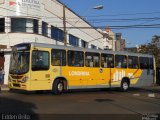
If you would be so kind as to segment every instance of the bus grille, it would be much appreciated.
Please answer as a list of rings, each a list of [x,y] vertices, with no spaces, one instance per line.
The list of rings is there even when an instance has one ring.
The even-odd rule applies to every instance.
[[[13,83],[13,87],[20,87],[20,84]]]

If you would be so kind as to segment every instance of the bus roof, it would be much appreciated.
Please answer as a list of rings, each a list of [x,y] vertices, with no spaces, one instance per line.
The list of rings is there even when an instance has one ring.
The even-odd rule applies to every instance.
[[[27,44],[31,44],[31,47],[43,47],[48,48],[63,49],[71,50],[80,51],[90,52],[105,53],[111,54],[126,55],[135,56],[148,57],[152,57],[154,56],[149,54],[135,53],[124,51],[118,51],[104,50],[93,49],[78,47],[71,46],[57,45],[53,44],[39,43],[32,42],[30,43],[26,43],[16,44],[18,45]]]

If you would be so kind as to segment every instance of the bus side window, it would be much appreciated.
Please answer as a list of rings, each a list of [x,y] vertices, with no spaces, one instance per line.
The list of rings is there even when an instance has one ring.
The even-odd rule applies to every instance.
[[[54,58],[52,62],[52,65],[56,66],[60,66],[60,60],[56,58]]]
[[[85,55],[85,63],[86,67],[93,67],[93,62],[92,59],[93,61],[92,54],[87,52],[86,52]]]
[[[140,68],[143,69],[149,69],[149,58],[147,57],[139,57],[140,64]]]
[[[64,50],[56,49],[52,49],[51,55],[52,53],[51,58],[51,64],[54,66],[65,66],[66,64],[66,51]]]
[[[127,56],[123,55],[116,55],[115,58],[116,64],[116,68],[127,68]]]
[[[84,65],[84,53],[81,51],[73,51],[69,50],[68,53],[68,65],[71,66],[83,67]]]
[[[152,68],[153,70],[154,66],[153,58],[149,58],[149,64],[151,70]]]
[[[99,61],[100,57],[99,53],[95,53],[87,52],[85,54],[85,63],[86,67],[99,67],[100,62],[99,64],[100,59]]]
[[[93,67],[99,67],[99,65],[100,59],[99,61],[100,57],[99,53],[93,53]]]
[[[93,67],[94,66],[92,61],[89,62],[89,67]]]
[[[105,68],[113,68],[114,66],[114,55],[110,54],[102,54],[101,57],[101,66]]]
[[[138,57],[136,56],[128,56],[128,68],[134,69],[138,69],[139,68],[138,61]]]
[[[33,51],[32,54],[32,69],[33,71],[40,70],[48,70],[49,68],[49,52],[45,51]]]

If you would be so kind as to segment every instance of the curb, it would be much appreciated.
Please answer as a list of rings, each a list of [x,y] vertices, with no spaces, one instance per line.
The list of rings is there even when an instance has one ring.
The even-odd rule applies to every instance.
[[[1,91],[9,91],[9,88],[1,88]]]

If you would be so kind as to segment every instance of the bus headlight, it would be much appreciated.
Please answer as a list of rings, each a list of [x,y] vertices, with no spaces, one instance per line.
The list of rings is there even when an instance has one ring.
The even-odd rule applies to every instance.
[[[22,83],[26,83],[29,78],[30,77],[26,76],[22,79]]]

